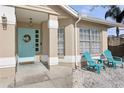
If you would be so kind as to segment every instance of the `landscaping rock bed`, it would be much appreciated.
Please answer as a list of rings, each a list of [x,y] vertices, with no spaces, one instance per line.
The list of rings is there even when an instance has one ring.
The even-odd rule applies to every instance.
[[[81,87],[86,88],[124,88],[124,68],[116,67],[118,68],[114,69],[110,67],[106,67],[106,71],[104,70],[102,70],[100,74],[98,74],[94,72],[86,70],[85,70],[78,68],[77,70],[73,70],[73,87],[78,88],[83,88]]]

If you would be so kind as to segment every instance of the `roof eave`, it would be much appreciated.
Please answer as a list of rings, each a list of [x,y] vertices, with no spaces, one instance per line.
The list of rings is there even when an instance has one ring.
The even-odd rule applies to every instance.
[[[70,14],[77,18],[79,17],[78,14],[78,12],[77,12],[73,9],[67,5],[60,5],[61,7],[62,8],[68,12]]]
[[[82,21],[83,20],[95,23],[101,24],[107,26],[108,28],[117,27],[124,27],[124,24],[119,23],[115,23],[108,21],[101,20],[99,19],[94,19],[96,18],[92,19],[88,17],[82,17]]]
[[[107,21],[106,21],[99,19],[95,18],[83,17],[86,15],[82,16],[82,20],[83,20],[96,23],[105,25],[106,26],[109,28],[116,27],[124,27],[124,24],[119,23],[115,23]],[[71,14],[77,18],[79,18],[79,13],[67,5],[60,5],[61,7]]]

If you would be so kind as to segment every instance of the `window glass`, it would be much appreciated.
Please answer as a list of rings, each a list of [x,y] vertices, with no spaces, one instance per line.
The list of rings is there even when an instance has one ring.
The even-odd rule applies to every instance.
[[[99,31],[95,29],[85,29],[81,28],[80,31],[80,52],[81,54],[86,51],[87,51],[94,55],[99,53],[100,51],[100,31]]]
[[[35,30],[35,49],[36,53],[40,52],[40,30]]]
[[[64,28],[59,28],[58,31],[58,53],[59,57],[63,57],[64,55],[64,43],[65,41],[64,36],[65,32],[64,34]]]

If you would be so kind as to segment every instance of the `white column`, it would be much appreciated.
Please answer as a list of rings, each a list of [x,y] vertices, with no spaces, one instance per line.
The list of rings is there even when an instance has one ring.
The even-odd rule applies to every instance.
[[[58,17],[55,15],[51,15],[49,14],[48,26],[49,30],[49,64],[52,65],[57,65],[58,63]]]
[[[15,51],[15,26],[16,20],[15,11],[15,7],[5,6],[0,6],[0,68],[11,67],[15,67],[16,62]],[[7,29],[5,30],[3,30],[2,19],[1,15],[2,16],[4,15],[7,19]]]

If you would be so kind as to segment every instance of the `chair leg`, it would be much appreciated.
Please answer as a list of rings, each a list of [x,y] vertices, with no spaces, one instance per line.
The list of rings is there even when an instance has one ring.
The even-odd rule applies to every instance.
[[[113,63],[112,65],[115,70],[116,68],[116,63]]]
[[[107,63],[108,67],[110,67],[110,63],[109,62]]]
[[[122,64],[122,69],[123,67],[123,62]]]
[[[100,74],[100,67],[98,65],[97,69],[97,73]]]
[[[106,71],[105,65],[104,67],[103,65],[103,69]]]
[[[91,68],[88,66],[85,68],[88,70]]]
[[[100,69],[98,69],[97,73],[100,74]]]

